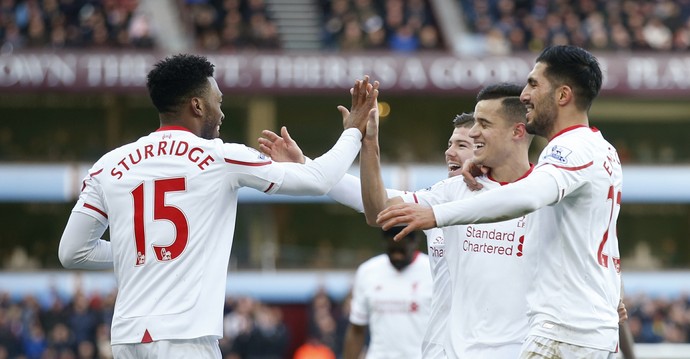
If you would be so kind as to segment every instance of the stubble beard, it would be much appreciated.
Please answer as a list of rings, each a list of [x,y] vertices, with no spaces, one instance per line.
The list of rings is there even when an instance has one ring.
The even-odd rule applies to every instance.
[[[525,127],[527,132],[531,134],[543,137],[547,137],[553,128],[555,118],[557,117],[557,109],[555,104],[547,101],[540,101],[535,108],[540,108],[540,110],[532,110],[532,120],[527,123]]]

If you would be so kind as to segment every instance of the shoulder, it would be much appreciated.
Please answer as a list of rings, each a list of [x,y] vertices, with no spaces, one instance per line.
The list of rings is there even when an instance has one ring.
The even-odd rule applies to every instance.
[[[380,254],[367,260],[361,264],[358,268],[359,271],[370,270],[385,267],[389,264],[389,257],[385,254]]]
[[[244,165],[245,164],[251,165],[264,164],[268,164],[272,163],[271,158],[257,150],[246,145],[234,143],[222,143],[222,141],[218,140],[219,142],[213,143],[221,148],[222,155],[227,163],[232,164]]]

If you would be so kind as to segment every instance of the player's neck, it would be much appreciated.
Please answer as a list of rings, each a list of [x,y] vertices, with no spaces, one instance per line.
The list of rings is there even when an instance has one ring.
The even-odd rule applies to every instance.
[[[550,140],[569,128],[577,126],[589,126],[589,122],[587,112],[575,111],[570,111],[562,109],[553,126],[546,137],[549,141]]]
[[[526,173],[530,170],[531,166],[526,155],[518,160],[506,160],[502,165],[492,168],[490,174],[490,178],[496,182],[505,183],[512,183],[525,176]]]

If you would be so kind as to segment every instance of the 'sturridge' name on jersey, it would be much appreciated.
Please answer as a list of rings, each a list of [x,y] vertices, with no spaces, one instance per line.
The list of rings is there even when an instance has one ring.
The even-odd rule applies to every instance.
[[[192,147],[185,141],[167,140],[163,140],[155,144],[148,144],[131,152],[121,160],[111,169],[110,174],[118,179],[122,178],[124,174],[139,163],[151,158],[163,156],[177,156],[188,159],[190,162],[194,163],[203,171],[210,163],[216,160],[210,155],[206,155],[204,149],[197,147]]]

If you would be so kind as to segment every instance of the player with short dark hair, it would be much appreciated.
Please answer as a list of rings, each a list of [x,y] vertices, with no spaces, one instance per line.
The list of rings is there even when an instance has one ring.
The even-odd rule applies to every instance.
[[[101,269],[114,268],[118,286],[118,292],[112,324],[111,341],[115,358],[153,357],[166,358],[221,358],[218,340],[222,335],[222,321],[226,290],[227,268],[233,240],[238,191],[242,187],[251,187],[269,194],[324,195],[345,173],[358,153],[368,117],[372,116],[378,93],[378,83],[370,84],[368,78],[356,82],[352,93],[352,106],[343,120],[344,131],[331,150],[308,164],[277,163],[255,150],[240,144],[225,143],[218,138],[221,125],[225,118],[221,108],[223,96],[213,75],[213,65],[203,56],[182,54],[167,58],[157,63],[148,75],[147,85],[152,101],[159,112],[160,129],[107,153],[93,165],[84,181],[82,191],[65,228],[58,252],[61,263],[68,268]],[[110,241],[101,240],[101,236],[109,226]]]
[[[426,207],[407,204],[392,205],[380,213],[377,221],[386,228],[407,223],[399,238],[412,230],[461,224],[482,223],[518,217],[530,213],[525,237],[533,251],[533,258],[525,275],[532,279],[528,293],[530,328],[519,358],[572,358],[605,359],[613,358],[617,347],[619,317],[617,311],[621,296],[620,259],[616,229],[622,190],[622,169],[616,150],[597,129],[589,127],[588,110],[602,83],[601,71],[595,57],[584,49],[572,46],[553,46],[545,49],[539,56],[520,97],[527,109],[527,129],[532,133],[545,137],[549,142],[540,155],[538,164],[529,176],[522,180],[478,195],[470,199]],[[473,178],[468,175],[467,181],[475,185]]]
[[[450,300],[450,310],[447,314],[447,336],[443,345],[445,358],[514,359],[518,354],[527,329],[525,279],[521,274],[525,261],[524,229],[526,221],[523,217],[509,221],[470,226],[455,226],[443,228],[442,234],[445,239],[445,256],[451,289],[448,293]],[[525,106],[519,101],[520,85],[502,83],[488,86],[479,92],[473,116],[473,125],[468,134],[473,143],[472,161],[487,168],[487,173],[477,180],[486,185],[484,191],[517,181],[528,175],[532,168],[528,159],[528,151],[532,137],[525,129]],[[382,182],[378,157],[378,140],[376,128],[369,126],[364,140],[360,160],[363,198],[369,223],[375,223],[378,212],[390,204],[408,202],[430,205],[476,196],[465,184],[462,175],[446,179],[425,190],[384,198],[381,192]]]

